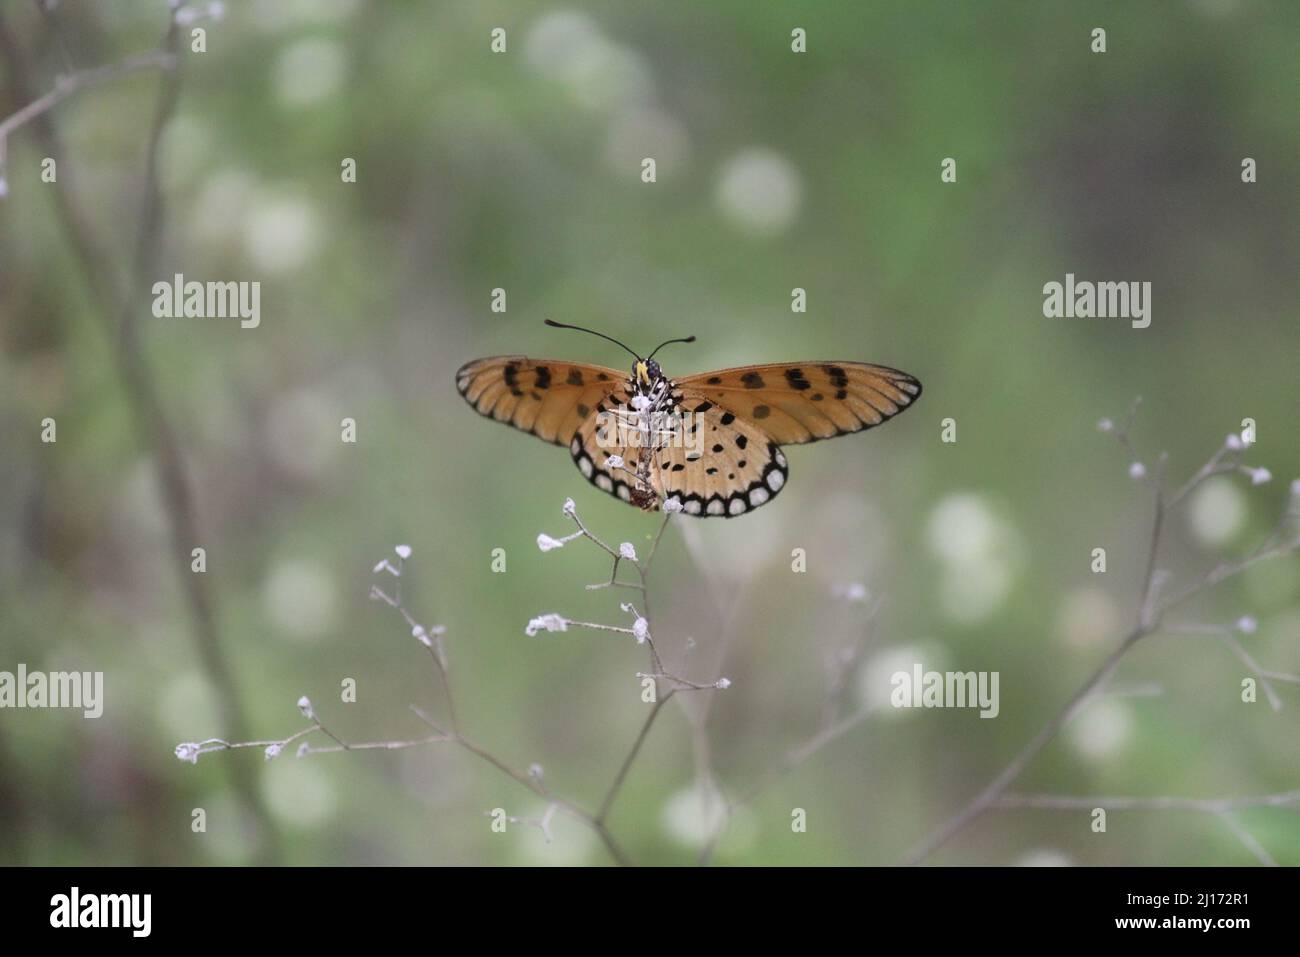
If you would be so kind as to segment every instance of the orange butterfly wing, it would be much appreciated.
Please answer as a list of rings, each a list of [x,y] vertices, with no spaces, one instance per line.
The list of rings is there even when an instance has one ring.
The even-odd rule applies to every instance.
[[[879,425],[911,405],[922,393],[921,383],[911,375],[889,367],[855,362],[810,361],[746,366],[689,376],[675,380],[680,389],[700,392],[706,400],[757,426],[779,445],[806,443],[860,431]]]
[[[461,367],[457,374],[457,389],[469,404],[481,414],[535,435],[545,441],[568,446],[580,426],[608,406],[612,396],[614,402],[625,402],[628,374],[606,367],[558,360],[532,359],[520,356],[501,356],[476,360]]]
[[[746,366],[674,379],[671,394],[685,418],[679,434],[662,446],[647,450],[622,444],[611,418],[631,402],[629,376],[609,367],[506,355],[467,363],[457,372],[457,390],[481,414],[567,447],[578,469],[594,486],[625,501],[637,502],[641,474],[662,501],[679,503],[686,514],[703,517],[736,517],[771,501],[787,482],[789,465],[779,446],[816,441],[877,426],[911,405],[921,393],[921,382],[906,373],[883,366],[848,362],[804,362]]]
[[[771,501],[784,486],[788,478],[788,464],[776,441],[759,424],[730,412],[693,389],[682,387],[680,405],[689,415],[680,441],[657,451],[654,472],[655,486],[666,501],[676,500],[687,514],[705,517],[736,517]]]
[[[638,486],[645,488],[639,472],[644,472],[658,500],[677,503],[689,515],[734,517],[770,501],[784,485],[789,471],[785,456],[767,434],[754,425],[717,407],[687,416],[678,434],[661,447],[644,449],[640,439],[618,429],[612,416],[594,416],[580,425],[571,441],[570,452],[581,473],[596,487],[627,502],[636,503]],[[702,395],[683,389],[680,401],[684,410],[705,404]],[[623,465],[610,465],[616,455]]]

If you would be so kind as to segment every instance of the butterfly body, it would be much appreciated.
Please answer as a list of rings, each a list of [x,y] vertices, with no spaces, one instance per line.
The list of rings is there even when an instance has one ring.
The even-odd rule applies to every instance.
[[[670,379],[653,359],[637,359],[629,375],[603,366],[504,355],[470,362],[457,371],[457,390],[479,413],[566,447],[583,477],[603,491],[646,510],[663,508],[701,517],[736,517],[768,503],[785,487],[789,472],[783,445],[806,443],[856,432],[878,425],[910,406],[922,391],[918,379],[888,367],[862,363],[821,361],[747,366]]]

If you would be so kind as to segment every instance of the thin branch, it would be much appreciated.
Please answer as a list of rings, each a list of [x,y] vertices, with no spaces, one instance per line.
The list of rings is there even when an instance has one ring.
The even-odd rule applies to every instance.
[[[1211,585],[1226,580],[1257,561],[1293,550],[1295,545],[1273,547],[1286,520],[1286,514],[1279,521],[1278,527],[1246,560],[1222,565],[1199,583],[1169,599],[1161,601],[1158,594],[1161,577],[1157,569],[1165,516],[1168,510],[1228,462],[1232,471],[1241,468],[1233,455],[1240,443],[1230,438],[1172,497],[1166,498],[1162,490],[1165,456],[1161,456],[1156,477],[1152,528],[1144,577],[1140,593],[1136,625],[1065,705],[1005,767],[977,795],[907,854],[903,863],[918,865],[991,807],[996,805],[1029,764],[1103,687],[1123,659],[1141,639],[1157,630],[1165,612]],[[1128,438],[1136,402],[1124,426],[1115,435],[1134,461],[1139,461]],[[1102,431],[1114,431],[1113,423],[1103,420]],[[1131,470],[1139,478],[1145,470]]]
[[[1300,806],[1300,789],[1268,794],[1220,798],[1193,798],[1177,796],[1074,796],[1038,793],[1008,793],[1000,795],[991,805],[1000,808],[1023,808],[1059,810],[1091,810],[1095,808],[1124,811],[1142,810],[1161,811],[1188,811],[1208,813],[1222,813],[1251,808],[1282,808]]]
[[[177,11],[171,11],[160,47],[153,52],[59,78],[54,88],[0,124],[0,154],[10,133],[30,123],[43,153],[64,165],[60,138],[49,111],[74,93],[143,70],[162,69],[163,75],[146,148],[142,206],[137,227],[131,287],[122,290],[94,234],[91,218],[76,192],[74,180],[64,183],[53,193],[67,238],[79,261],[94,301],[101,303],[105,324],[111,324],[117,310],[117,328],[109,330],[116,347],[117,364],[143,438],[152,448],[182,587],[186,596],[202,666],[217,690],[223,724],[233,736],[242,737],[244,724],[237,688],[222,651],[208,576],[188,572],[190,551],[201,541],[193,498],[178,446],[155,381],[136,336],[134,320],[141,291],[150,288],[162,229],[162,204],[158,178],[158,154],[162,134],[174,110],[179,94]],[[20,100],[29,97],[23,52],[0,13],[0,60],[7,64],[11,88]],[[236,791],[260,822],[267,837],[264,858],[274,860],[274,825],[249,774],[241,768],[233,771]]]
[[[1278,867],[1277,862],[1248,830],[1238,822],[1231,813],[1224,811],[1216,815],[1248,851],[1253,854],[1262,865],[1268,867]]]
[[[634,741],[630,751],[626,756],[608,789],[595,816],[595,821],[601,824],[605,821],[656,719],[663,707],[674,694],[674,689],[670,689],[665,693],[657,698],[646,717]]]
[[[126,76],[145,71],[159,70],[173,72],[178,60],[173,52],[154,51],[128,58],[116,63],[60,75],[51,90],[0,122],[0,161],[3,161],[7,138],[19,128],[50,111],[57,105],[81,91],[110,83]]]

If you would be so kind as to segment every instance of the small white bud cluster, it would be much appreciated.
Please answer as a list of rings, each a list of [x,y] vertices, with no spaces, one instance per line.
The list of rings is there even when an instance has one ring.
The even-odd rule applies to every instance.
[[[436,625],[431,628],[427,629],[422,625],[417,623],[412,627],[411,634],[422,644],[428,647],[433,647],[433,639],[446,634],[446,626]]]
[[[385,570],[395,577],[401,577],[403,563],[410,558],[412,551],[409,545],[397,545],[394,550],[398,559],[396,566],[387,558],[378,561],[373,568],[373,573],[378,573]]]
[[[527,635],[531,637],[537,635],[540,631],[553,632],[567,632],[569,621],[558,614],[548,613],[531,619],[525,629]]]
[[[550,536],[545,533],[539,533],[536,540],[539,549],[543,552],[548,552],[555,549],[562,548],[565,544],[581,536],[583,532],[579,531],[564,537],[557,539]]]

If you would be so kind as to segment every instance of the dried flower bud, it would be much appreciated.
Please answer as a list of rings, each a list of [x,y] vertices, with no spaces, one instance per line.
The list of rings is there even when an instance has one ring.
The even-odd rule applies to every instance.
[[[195,764],[200,753],[198,745],[194,743],[182,743],[175,748],[176,757],[180,760]]]
[[[562,632],[567,631],[568,621],[558,614],[548,613],[530,620],[525,630],[527,635],[531,637],[537,635],[539,631],[556,632]]]
[[[622,542],[619,547],[619,551],[620,557],[634,562],[638,559],[633,545],[628,542]]]
[[[298,699],[297,706],[304,717],[310,720],[315,720],[315,717],[312,705],[308,697],[304,695]]]

